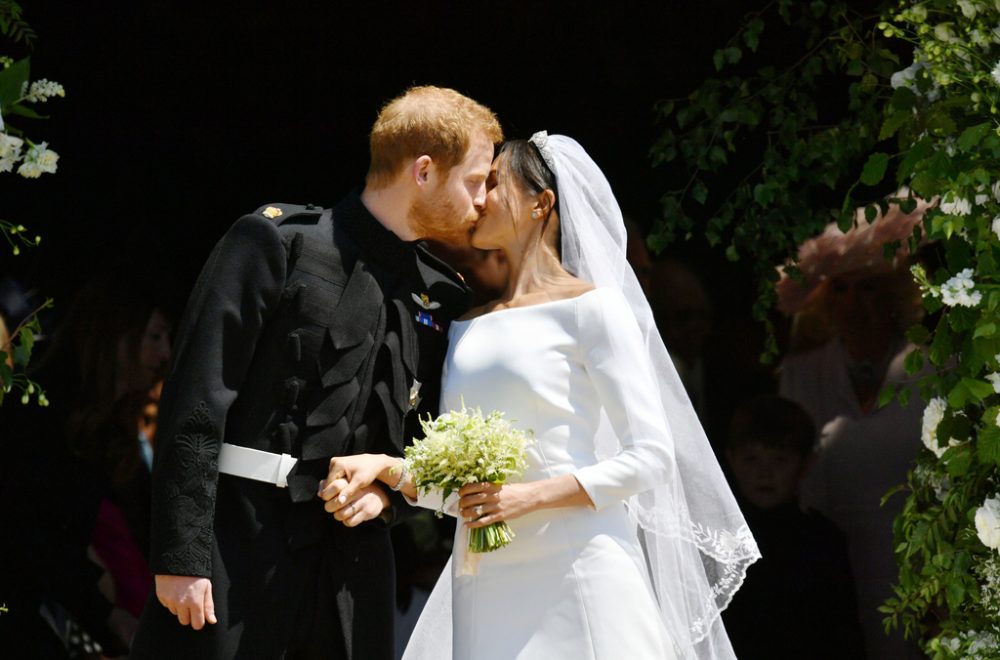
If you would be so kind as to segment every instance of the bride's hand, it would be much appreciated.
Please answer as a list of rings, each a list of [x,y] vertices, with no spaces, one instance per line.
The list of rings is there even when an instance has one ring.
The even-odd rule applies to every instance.
[[[505,520],[513,520],[533,511],[537,507],[531,483],[520,483],[499,485],[488,483],[478,483],[464,486],[459,491],[460,498],[459,502],[460,514],[466,521],[466,525],[471,528],[482,527]]]
[[[379,485],[373,484],[357,491],[354,496],[344,502],[337,499],[328,500],[323,506],[327,512],[332,513],[334,518],[348,527],[354,527],[362,523],[379,517],[391,504],[386,494]],[[341,479],[337,485],[339,489],[347,484]]]
[[[327,479],[321,482],[318,496],[326,502],[336,499],[341,505],[353,499],[356,493],[369,486],[377,480],[382,472],[399,460],[378,454],[361,454],[346,456],[334,456],[330,461]]]

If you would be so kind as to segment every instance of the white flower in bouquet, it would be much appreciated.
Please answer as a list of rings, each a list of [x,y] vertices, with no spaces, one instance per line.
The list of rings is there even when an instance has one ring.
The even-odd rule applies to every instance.
[[[924,63],[915,60],[912,64],[905,68],[892,74],[890,78],[890,84],[893,89],[904,87],[912,87],[919,71],[924,68]]]
[[[978,12],[978,9],[974,3],[969,0],[957,0],[957,4],[965,17],[970,19],[974,18]]]
[[[981,507],[978,508],[975,514],[975,524],[978,538],[985,546],[995,550],[1000,549],[1000,498],[994,497],[986,499]]]
[[[503,418],[502,412],[494,411],[484,417],[479,408],[469,409],[464,406],[461,410],[444,413],[434,419],[420,420],[425,436],[405,449],[405,468],[410,474],[417,489],[423,493],[438,489],[442,491],[442,500],[465,485],[484,482],[503,484],[510,478],[521,475],[527,466],[525,448],[530,439],[529,434],[515,428]],[[513,532],[505,522],[499,522],[487,526],[470,530],[469,550],[473,552],[485,552],[495,550],[508,544],[513,538]]]
[[[998,62],[991,72],[991,76],[998,86],[1000,84],[1000,62]]]
[[[992,231],[997,235],[998,239],[1000,239],[1000,216],[996,216],[993,220],[991,226]]]

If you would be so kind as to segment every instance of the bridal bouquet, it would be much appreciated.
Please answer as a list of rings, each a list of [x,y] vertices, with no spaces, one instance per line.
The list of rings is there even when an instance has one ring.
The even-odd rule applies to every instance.
[[[420,420],[425,436],[405,449],[405,465],[417,488],[423,495],[436,488],[443,491],[442,501],[466,484],[485,482],[503,485],[510,477],[521,475],[526,467],[525,448],[529,440],[528,434],[515,428],[503,418],[503,413],[494,410],[484,417],[479,408],[469,409],[463,405],[462,410],[443,413],[435,419]],[[469,551],[478,553],[494,551],[510,543],[514,535],[507,523],[503,521],[470,530]]]

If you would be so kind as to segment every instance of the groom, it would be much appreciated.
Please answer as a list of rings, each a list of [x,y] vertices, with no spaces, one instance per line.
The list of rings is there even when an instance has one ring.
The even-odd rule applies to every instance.
[[[316,658],[378,660],[393,657],[394,575],[388,525],[404,500],[377,487],[360,492],[334,521],[315,494],[333,456],[367,452],[401,455],[405,442],[419,430],[418,415],[435,411],[448,323],[466,308],[469,292],[459,277],[415,240],[428,239],[463,245],[483,208],[494,145],[503,139],[500,127],[492,111],[453,90],[418,86],[384,106],[370,134],[371,162],[365,186],[331,210],[274,203],[238,220],[215,247],[194,289],[178,331],[173,370],[162,397],[153,489],[152,565],[156,589],[144,611],[130,658]]]

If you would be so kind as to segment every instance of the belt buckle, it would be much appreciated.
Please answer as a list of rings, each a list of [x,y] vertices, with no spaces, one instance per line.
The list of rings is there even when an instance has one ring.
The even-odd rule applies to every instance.
[[[294,467],[297,462],[297,459],[288,454],[280,454],[280,456],[278,464],[277,473],[275,477],[275,485],[280,488],[287,488],[287,476]]]

